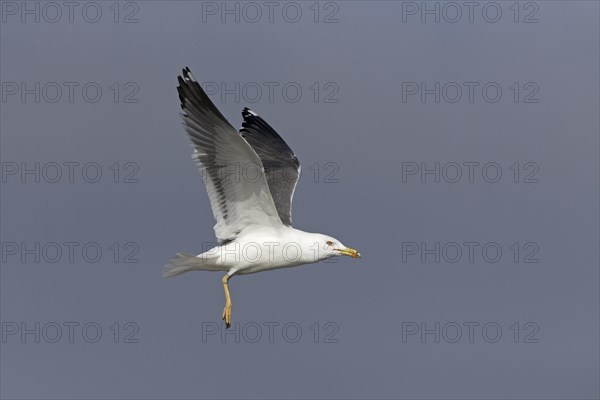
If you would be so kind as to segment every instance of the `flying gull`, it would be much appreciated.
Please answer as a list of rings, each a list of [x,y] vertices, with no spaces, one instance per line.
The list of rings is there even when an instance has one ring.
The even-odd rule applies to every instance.
[[[217,246],[197,256],[179,253],[165,268],[164,277],[173,277],[192,270],[217,271],[227,272],[222,279],[226,301],[222,317],[228,329],[231,324],[231,301],[228,284],[232,276],[290,267],[317,262],[334,256],[345,255],[355,258],[361,257],[359,252],[342,244],[339,240],[323,234],[306,232],[293,228],[291,212],[293,194],[300,175],[300,163],[290,148],[274,129],[252,110],[245,108],[242,113],[244,121],[239,132],[225,119],[186,67],[178,78],[178,90],[182,108],[183,125],[192,142],[193,156],[202,174],[216,223],[214,229],[218,242]]]

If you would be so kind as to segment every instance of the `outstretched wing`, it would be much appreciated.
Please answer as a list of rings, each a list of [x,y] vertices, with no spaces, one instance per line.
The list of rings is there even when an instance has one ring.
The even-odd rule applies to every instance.
[[[212,102],[186,67],[183,71],[183,77],[178,77],[178,90],[183,112],[184,127],[192,142],[194,150],[193,156],[201,171],[209,197],[214,216],[217,222],[214,228],[217,237],[221,243],[232,240],[246,228],[253,225],[282,225],[271,195],[261,160],[252,148],[227,121]]]
[[[300,175],[300,162],[290,148],[274,129],[252,110],[245,107],[242,113],[244,120],[240,133],[245,140],[249,143],[260,158],[262,162],[270,191],[281,221],[286,225],[291,226],[292,222],[291,210],[294,191]]]

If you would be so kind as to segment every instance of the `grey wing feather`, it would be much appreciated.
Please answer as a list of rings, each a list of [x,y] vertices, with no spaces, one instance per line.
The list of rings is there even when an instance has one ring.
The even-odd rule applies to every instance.
[[[274,129],[252,110],[245,108],[242,113],[244,120],[240,133],[245,140],[249,143],[261,159],[271,194],[281,221],[286,225],[291,226],[292,222],[291,208],[294,191],[300,175],[300,162],[291,149]]]
[[[183,114],[184,126],[194,147],[194,157],[202,173],[214,216],[217,222],[214,228],[217,237],[222,244],[233,239],[249,226],[264,225],[272,226],[281,225],[281,221],[271,195],[260,158],[252,148],[227,121],[212,102],[192,75],[189,69],[185,68],[182,76],[178,77],[179,84],[178,89]],[[241,179],[238,170],[252,165],[259,172],[257,179]]]

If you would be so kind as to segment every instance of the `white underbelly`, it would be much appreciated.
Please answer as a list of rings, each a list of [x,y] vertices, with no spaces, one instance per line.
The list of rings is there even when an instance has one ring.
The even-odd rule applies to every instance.
[[[217,257],[216,263],[230,270],[235,270],[237,274],[246,274],[275,269],[293,267],[318,261],[317,252],[309,248],[304,247],[297,242],[293,240],[288,241],[274,238],[261,238],[260,241],[245,240],[235,241],[219,247],[212,249]]]

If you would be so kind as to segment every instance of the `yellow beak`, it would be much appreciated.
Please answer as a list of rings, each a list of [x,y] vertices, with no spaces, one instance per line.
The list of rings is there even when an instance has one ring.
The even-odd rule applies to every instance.
[[[351,256],[349,257],[356,258],[362,258],[360,254],[357,250],[350,248],[346,248],[344,249],[334,249],[337,251],[342,255]]]

